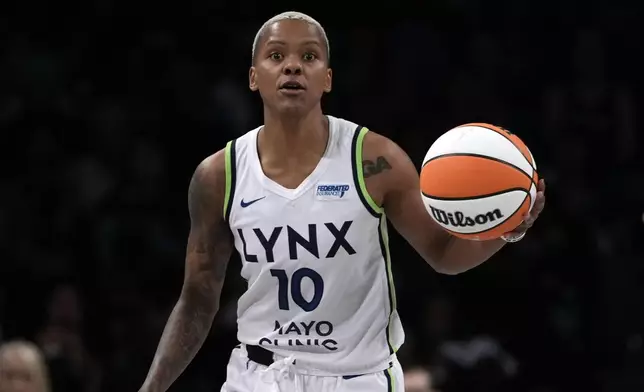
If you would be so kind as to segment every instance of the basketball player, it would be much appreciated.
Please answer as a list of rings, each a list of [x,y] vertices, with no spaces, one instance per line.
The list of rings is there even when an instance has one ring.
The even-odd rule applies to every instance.
[[[47,368],[44,357],[39,348],[32,343],[23,341],[14,341],[3,344],[0,348],[0,392],[49,392],[50,390]]]
[[[190,233],[188,240],[184,283],[181,295],[169,319],[141,392],[165,392],[196,354],[205,339],[218,307],[227,264],[234,247],[239,252],[243,265],[241,273],[249,286],[238,302],[238,337],[241,343],[231,355],[223,392],[282,391],[404,391],[402,371],[395,354],[405,339],[396,308],[388,245],[386,217],[429,264],[442,273],[457,274],[483,263],[507,242],[503,240],[477,242],[457,239],[441,229],[426,211],[420,197],[418,172],[404,151],[390,140],[349,121],[324,115],[320,103],[323,94],[332,91],[329,44],[324,29],[313,19],[301,13],[286,12],[271,19],[261,27],[254,42],[252,64],[249,75],[250,90],[259,91],[264,104],[264,125],[227,144],[226,148],[205,159],[196,169],[189,188]],[[535,207],[522,225],[505,237],[509,242],[521,238],[544,207],[544,182],[540,183]]]

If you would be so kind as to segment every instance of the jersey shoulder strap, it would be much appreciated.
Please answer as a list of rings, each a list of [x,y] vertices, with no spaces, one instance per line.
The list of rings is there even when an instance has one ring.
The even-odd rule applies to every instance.
[[[228,142],[225,147],[224,151],[225,157],[225,194],[223,206],[223,214],[224,220],[228,222],[232,208],[232,206],[236,184],[236,139]]]
[[[368,211],[375,217],[380,217],[383,213],[383,208],[376,203],[368,192],[366,185],[364,176],[363,149],[363,144],[364,138],[369,131],[367,127],[357,126],[353,136],[351,152],[352,152],[352,168],[355,185],[361,201]]]

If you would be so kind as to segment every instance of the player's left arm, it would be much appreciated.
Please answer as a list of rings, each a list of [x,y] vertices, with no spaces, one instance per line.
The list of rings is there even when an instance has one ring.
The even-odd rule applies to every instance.
[[[407,154],[391,140],[370,131],[365,137],[363,144],[363,171],[368,191],[377,202],[384,207],[385,213],[395,228],[437,272],[448,274],[456,274],[466,271],[479,265],[488,259],[506,244],[504,240],[476,241],[460,239],[450,234],[439,226],[426,211],[421,197],[418,172]],[[535,221],[545,206],[545,183],[540,181],[536,200],[533,209],[524,219],[524,223],[509,235],[518,235],[526,231]],[[380,162],[380,164],[371,164],[371,162]]]

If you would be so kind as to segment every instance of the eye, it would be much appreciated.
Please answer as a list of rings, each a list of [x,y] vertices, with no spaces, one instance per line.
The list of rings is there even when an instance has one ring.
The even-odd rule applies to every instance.
[[[315,54],[310,52],[308,52],[303,55],[303,59],[306,61],[312,61],[316,59],[317,58]]]
[[[283,57],[281,53],[275,52],[274,52],[269,55],[269,57],[273,60],[278,61],[282,60]]]

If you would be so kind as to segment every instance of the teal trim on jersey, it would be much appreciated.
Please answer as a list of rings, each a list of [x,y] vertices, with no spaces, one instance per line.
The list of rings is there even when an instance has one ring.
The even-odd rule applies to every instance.
[[[376,203],[368,192],[364,178],[363,161],[363,141],[365,136],[369,130],[367,128],[358,126],[355,132],[352,143],[352,168],[356,189],[363,204],[374,217],[380,217],[384,212],[383,208]]]
[[[225,157],[225,194],[223,206],[223,217],[225,221],[229,220],[233,199],[236,182],[236,156],[235,139],[227,143],[224,151]]]
[[[386,336],[390,354],[394,354],[398,351],[399,347],[394,344],[391,340],[391,336],[392,318],[394,317],[394,313],[397,307],[397,302],[393,277],[389,247],[389,239],[387,229],[387,220],[385,215],[383,214],[380,219],[378,231],[379,242],[381,247],[382,254],[385,264],[387,279],[387,283],[390,311],[386,331]]]

